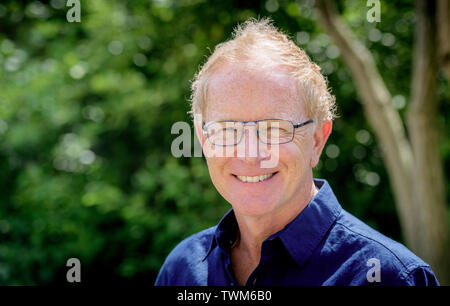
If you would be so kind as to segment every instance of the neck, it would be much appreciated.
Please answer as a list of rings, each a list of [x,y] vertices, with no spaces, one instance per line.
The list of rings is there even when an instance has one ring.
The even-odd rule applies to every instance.
[[[261,252],[261,248],[263,241],[273,234],[281,230],[295,218],[308,204],[318,191],[312,179],[298,194],[295,198],[291,199],[290,203],[283,204],[280,208],[265,215],[257,216],[250,216],[242,215],[237,211],[234,212],[239,226],[239,240],[236,244],[235,247],[246,254],[252,262],[259,263]]]

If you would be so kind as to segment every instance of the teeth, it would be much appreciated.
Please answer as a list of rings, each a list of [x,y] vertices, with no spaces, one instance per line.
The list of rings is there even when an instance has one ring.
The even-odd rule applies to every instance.
[[[241,181],[246,182],[256,183],[257,182],[263,181],[272,176],[273,176],[274,173],[270,173],[272,174],[268,174],[259,176],[237,176]]]

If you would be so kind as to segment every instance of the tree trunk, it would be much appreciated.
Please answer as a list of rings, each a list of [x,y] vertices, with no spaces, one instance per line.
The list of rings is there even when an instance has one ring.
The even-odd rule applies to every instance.
[[[434,1],[418,1],[418,18],[416,30],[415,62],[413,80],[413,98],[408,115],[408,126],[411,138],[411,143],[408,139],[398,112],[391,103],[391,95],[377,69],[372,55],[363,44],[357,40],[338,14],[333,2],[326,0],[317,0],[316,4],[322,24],[341,51],[345,63],[349,66],[358,94],[362,100],[364,113],[379,142],[390,178],[402,229],[407,246],[430,264],[442,284],[450,284],[450,271],[447,258],[448,254],[448,225],[446,217],[446,208],[445,191],[441,160],[439,154],[439,136],[436,124],[437,100],[435,94],[437,71],[434,14]]]
[[[422,257],[429,260],[430,264],[445,270],[450,271],[448,254],[450,241],[448,238],[449,234],[446,216],[446,199],[444,178],[439,146],[440,142],[439,129],[437,124],[438,98],[436,92],[438,65],[438,54],[436,29],[436,1],[416,0],[417,17],[411,102],[408,110],[407,121],[409,133],[415,159],[415,186],[418,198],[423,207],[420,214],[421,218],[420,222],[421,228],[427,228],[423,233],[423,244],[418,252]],[[442,282],[450,283],[449,276],[441,275]]]

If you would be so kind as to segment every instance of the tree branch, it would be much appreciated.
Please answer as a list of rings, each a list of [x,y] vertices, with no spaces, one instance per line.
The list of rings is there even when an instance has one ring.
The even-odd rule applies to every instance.
[[[446,0],[438,0],[437,20],[438,22],[437,29],[438,33],[439,51],[440,60],[447,78],[450,82],[450,1]]]

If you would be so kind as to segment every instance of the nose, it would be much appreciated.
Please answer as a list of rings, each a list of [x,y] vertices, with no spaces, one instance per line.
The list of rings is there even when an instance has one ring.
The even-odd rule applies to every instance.
[[[267,145],[261,143],[258,138],[257,127],[254,122],[250,122],[245,124],[243,133],[241,141],[237,144],[237,157],[251,164],[255,164],[260,162],[261,160],[268,159],[270,156]]]

